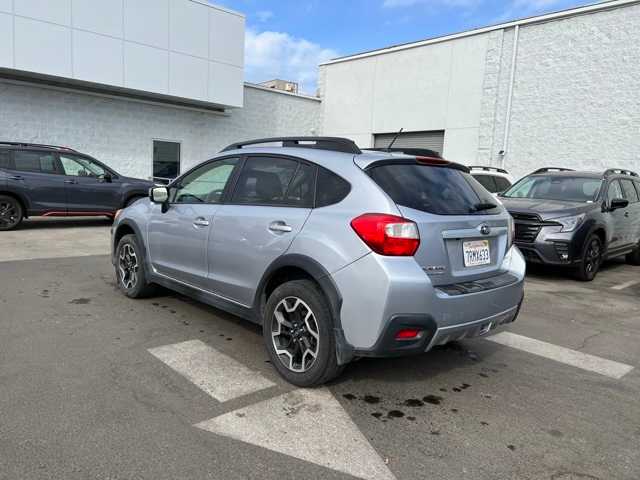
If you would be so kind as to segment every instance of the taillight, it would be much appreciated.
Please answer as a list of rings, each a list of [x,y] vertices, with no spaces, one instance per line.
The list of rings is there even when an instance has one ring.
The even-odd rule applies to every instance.
[[[376,253],[387,256],[413,256],[419,247],[420,241],[418,227],[414,222],[401,217],[385,214],[372,214],[363,214],[351,221],[351,226],[361,239]]]
[[[508,217],[508,231],[507,246],[506,250],[508,251],[512,246],[514,242],[515,234],[515,223],[513,218],[510,214]]]

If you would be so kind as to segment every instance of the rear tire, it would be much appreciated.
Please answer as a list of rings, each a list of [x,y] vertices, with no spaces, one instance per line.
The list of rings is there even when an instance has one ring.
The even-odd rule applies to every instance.
[[[332,316],[326,299],[315,283],[309,280],[296,280],[287,282],[276,288],[267,300],[263,321],[263,337],[271,362],[282,377],[290,383],[300,387],[311,387],[323,385],[340,374],[343,369],[337,362],[337,355]]]
[[[594,280],[598,272],[603,260],[603,245],[600,237],[592,233],[587,239],[583,247],[581,261],[576,271],[576,276],[579,280],[587,282]]]
[[[131,234],[122,237],[118,244],[116,251],[116,264],[115,268],[116,280],[118,287],[122,293],[131,298],[143,298],[151,296],[156,290],[155,285],[148,283],[143,251],[136,236]]]
[[[16,198],[6,195],[0,195],[0,231],[8,231],[14,229],[20,225],[24,217],[24,212],[21,204]]]
[[[631,253],[627,254],[625,258],[627,263],[632,265],[639,266],[640,264],[640,243],[639,243],[635,250],[634,249]]]

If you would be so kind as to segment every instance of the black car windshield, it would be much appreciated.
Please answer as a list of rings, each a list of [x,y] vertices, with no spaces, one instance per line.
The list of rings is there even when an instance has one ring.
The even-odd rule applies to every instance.
[[[602,182],[601,178],[549,175],[534,175],[522,179],[505,192],[502,196],[509,198],[522,198],[576,202],[586,203],[595,201],[599,193]]]

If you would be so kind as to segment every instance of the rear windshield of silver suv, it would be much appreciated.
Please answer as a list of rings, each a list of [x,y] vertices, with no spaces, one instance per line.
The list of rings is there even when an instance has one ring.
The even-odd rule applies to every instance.
[[[460,170],[446,167],[422,165],[417,163],[388,163],[368,169],[369,175],[392,199],[396,204],[418,210],[434,214],[443,215],[496,214],[501,211],[495,198],[485,189],[469,174]]]

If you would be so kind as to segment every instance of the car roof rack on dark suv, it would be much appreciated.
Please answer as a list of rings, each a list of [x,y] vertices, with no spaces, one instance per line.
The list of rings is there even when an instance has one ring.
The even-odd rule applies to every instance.
[[[533,172],[533,174],[543,173],[556,171],[557,172],[567,172],[576,171],[573,169],[561,167],[543,167]]]
[[[301,136],[299,137],[280,137],[266,138],[234,143],[224,148],[222,152],[239,149],[249,146],[270,143],[282,143],[282,147],[297,148],[308,148],[333,151],[354,154],[361,154],[362,152],[358,146],[350,139],[337,137],[325,137]]]
[[[59,146],[54,145],[42,144],[23,142],[18,142],[0,141],[0,145],[31,147],[46,148],[60,150],[76,152],[77,151],[69,147]]]
[[[624,175],[636,177],[640,177],[638,173],[630,170],[624,169],[610,168],[605,171],[603,175],[606,177],[617,174],[620,175]]]
[[[475,169],[479,170],[488,171],[493,171],[501,173],[508,174],[507,170],[506,170],[502,168],[487,166],[469,166],[468,168],[471,170]]]
[[[429,157],[434,158],[442,158],[440,154],[436,151],[428,149],[420,148],[406,147],[408,148],[396,147],[390,148],[367,148],[363,150],[369,151],[382,152],[399,153],[403,153],[408,155]]]

